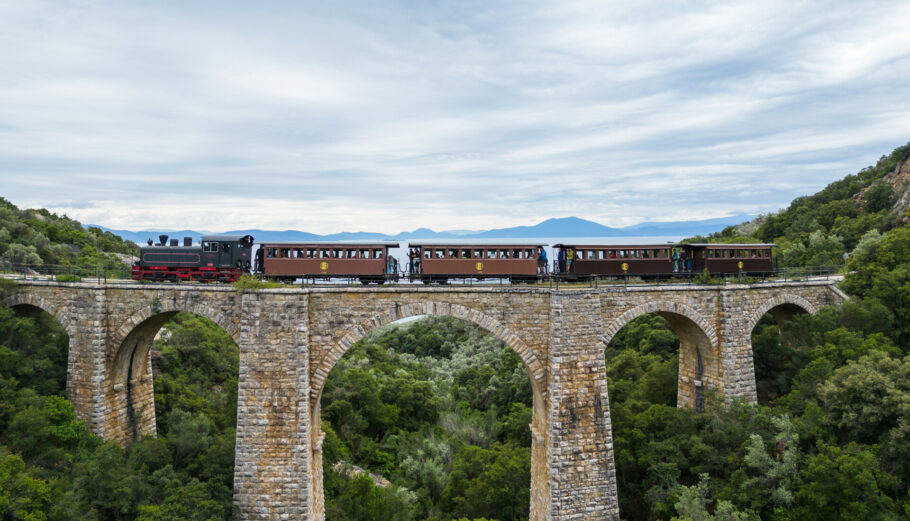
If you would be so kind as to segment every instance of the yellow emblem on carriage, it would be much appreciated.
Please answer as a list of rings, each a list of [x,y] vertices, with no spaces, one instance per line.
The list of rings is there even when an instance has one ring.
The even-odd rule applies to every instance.
[[[743,268],[743,263],[744,262],[740,261],[738,263],[738,267],[741,271]]]
[[[482,271],[483,269],[483,263],[481,262],[477,262],[475,265],[476,272],[477,271]]]
[[[328,268],[328,263],[324,261],[320,263],[320,268],[322,271],[326,271]]]
[[[628,263],[624,262],[623,262],[621,266],[622,271],[628,271],[629,267]]]

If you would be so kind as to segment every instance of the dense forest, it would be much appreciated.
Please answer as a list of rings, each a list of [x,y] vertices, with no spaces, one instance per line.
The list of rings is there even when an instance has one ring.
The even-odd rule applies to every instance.
[[[138,245],[95,227],[84,228],[80,223],[65,216],[59,216],[44,209],[21,210],[0,196],[0,264],[25,265],[36,267],[49,266],[64,268],[80,268],[89,272],[101,267],[112,270],[120,270],[124,268],[123,256],[138,255]]]
[[[621,513],[623,519],[736,520],[881,520],[910,518],[910,231],[906,189],[896,172],[910,172],[910,145],[899,148],[873,166],[830,185],[817,194],[797,199],[786,209],[696,240],[777,243],[777,256],[785,266],[844,265],[844,253],[849,254],[842,288],[852,296],[849,302],[779,325],[767,315],[752,332],[759,404],[711,400],[705,413],[676,408],[679,341],[667,322],[655,314],[642,317],[625,326],[605,349]],[[518,357],[498,339],[472,324],[442,317],[428,317],[382,328],[358,342],[330,373],[322,398],[324,477],[327,518],[331,520],[526,520],[529,508],[531,383]],[[160,331],[153,350],[158,438],[144,438],[123,449],[89,434],[65,397],[68,338],[53,317],[0,307],[0,518],[30,520],[232,520],[232,490],[238,361],[237,345],[215,324],[194,315],[178,314]],[[131,245],[42,210],[20,210],[0,200],[0,260],[10,260],[26,250],[30,262],[81,265],[133,251]],[[0,278],[0,292],[9,291],[12,283]]]

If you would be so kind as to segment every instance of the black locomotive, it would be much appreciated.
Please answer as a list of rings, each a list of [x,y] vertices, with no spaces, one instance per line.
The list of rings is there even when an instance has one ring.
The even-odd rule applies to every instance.
[[[194,245],[191,238],[185,236],[182,247],[177,239],[171,239],[168,244],[168,235],[161,235],[157,245],[150,240],[148,245],[140,248],[140,258],[132,267],[132,280],[167,281],[193,280],[206,281],[233,282],[243,274],[251,271],[253,237],[249,235],[215,235],[203,236],[201,243]]]

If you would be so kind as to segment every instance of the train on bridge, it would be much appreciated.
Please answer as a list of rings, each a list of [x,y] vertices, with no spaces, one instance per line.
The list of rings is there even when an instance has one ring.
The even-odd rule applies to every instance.
[[[256,245],[251,235],[206,235],[195,245],[188,236],[181,242],[161,234],[158,245],[150,241],[141,248],[140,258],[132,268],[132,279],[140,281],[172,281],[233,282],[247,272],[278,281],[346,279],[355,279],[365,284],[392,282],[403,280],[431,283],[445,283],[452,279],[506,279],[514,283],[531,282],[553,278],[568,280],[626,276],[648,278],[686,277],[707,272],[712,275],[738,274],[760,276],[773,273],[772,244],[672,243],[632,245],[596,245],[567,242],[552,245],[552,258],[547,255],[548,245],[539,243],[501,244],[410,242],[407,246],[407,259],[401,263],[392,253],[402,245],[388,241],[356,242],[315,242],[295,243],[267,242]]]

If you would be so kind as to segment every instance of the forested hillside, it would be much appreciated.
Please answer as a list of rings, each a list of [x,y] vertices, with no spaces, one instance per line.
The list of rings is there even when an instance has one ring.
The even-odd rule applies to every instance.
[[[118,236],[93,227],[85,228],[78,222],[64,216],[58,216],[43,209],[21,210],[0,196],[0,263],[36,266],[61,266],[93,269],[99,266],[112,269],[124,266],[123,260],[118,255],[138,255],[139,249],[134,243],[125,241]]]
[[[875,240],[888,231],[910,223],[910,143],[882,157],[876,164],[832,183],[816,194],[797,198],[785,209],[777,213],[761,216],[752,221],[728,228],[707,237],[695,237],[689,241],[732,242],[760,242],[776,244],[775,255],[781,267],[813,267],[844,266],[843,253],[853,253],[861,244]]]
[[[843,289],[852,296],[848,303],[784,323],[782,328],[768,315],[751,332],[760,404],[709,402],[704,413],[676,407],[679,341],[669,324],[657,315],[646,315],[624,327],[605,349],[621,513],[624,520],[881,520],[910,518],[910,231],[907,208],[910,203],[910,146],[904,146],[871,167],[832,184],[818,194],[797,199],[786,210],[695,240],[776,242],[778,258],[787,266],[843,265],[843,253],[850,253]],[[529,509],[531,383],[519,359],[496,338],[476,326],[453,319],[430,317],[381,329],[357,343],[330,373],[322,398],[324,481],[328,520],[515,520],[527,518]],[[89,434],[65,397],[68,337],[51,316],[0,308],[0,518],[31,520],[232,520],[232,491],[238,362],[238,350],[232,339],[212,322],[183,313],[164,326],[152,349],[159,437],[142,439],[124,449]],[[120,262],[114,253],[130,253],[135,246],[40,210],[19,210],[5,201],[0,204],[0,257],[8,261],[24,250],[30,262],[83,265]],[[0,278],[0,293],[12,283]]]

